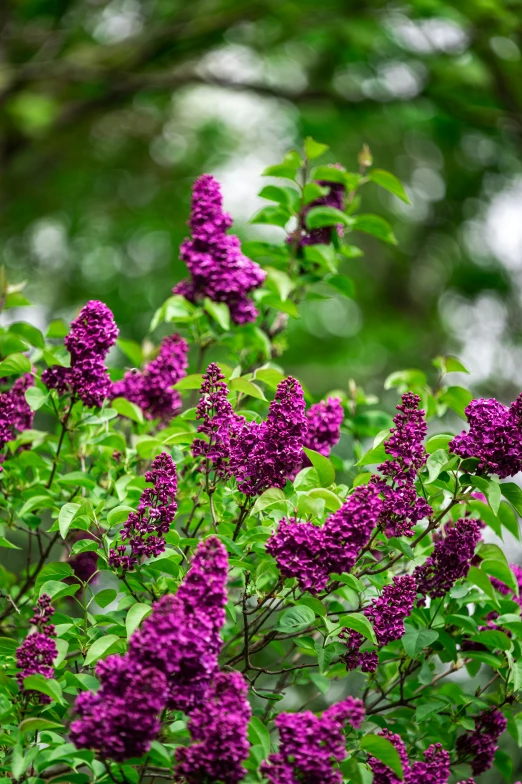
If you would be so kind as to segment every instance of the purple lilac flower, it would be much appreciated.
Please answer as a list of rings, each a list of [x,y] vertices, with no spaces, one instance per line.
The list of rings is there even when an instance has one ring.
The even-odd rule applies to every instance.
[[[303,446],[316,451],[328,457],[332,447],[336,445],[340,438],[340,428],[344,418],[344,411],[340,399],[336,398],[328,398],[326,402],[320,402],[311,406],[306,413],[306,417],[308,421],[308,432]]]
[[[329,244],[332,240],[334,230],[341,239],[343,235],[343,226],[339,223],[335,228],[331,226],[313,229],[309,229],[306,224],[306,216],[313,207],[323,206],[332,207],[344,211],[345,207],[346,188],[343,183],[327,180],[320,180],[315,182],[321,186],[329,189],[326,195],[319,197],[305,206],[300,215],[298,228],[294,234],[287,240],[291,243],[297,242],[299,246],[322,244]],[[341,169],[340,164],[335,164],[330,167],[333,169]]]
[[[226,587],[228,564],[226,550],[215,536],[199,544],[190,569],[176,595],[165,596],[157,602],[152,613],[132,637],[129,646],[129,656],[166,673],[169,687],[169,709],[187,711],[201,704],[218,667],[217,658],[222,645],[220,631],[225,621]]]
[[[120,532],[121,539],[130,546],[130,554],[127,554],[127,546],[123,544],[111,549],[109,555],[109,565],[127,570],[135,567],[141,557],[149,558],[160,555],[165,549],[166,545],[164,537],[169,530],[177,509],[175,498],[177,490],[177,478],[176,467],[170,455],[164,452],[157,456],[152,462],[151,469],[145,473],[146,481],[153,484],[153,488],[146,488],[141,495],[137,511],[131,512]]]
[[[469,760],[473,775],[479,775],[489,769],[493,762],[494,756],[498,748],[498,739],[507,727],[507,721],[501,712],[496,707],[480,714],[475,720],[475,730],[466,732],[457,739],[456,749],[460,759]]]
[[[384,442],[385,452],[394,459],[385,462],[378,467],[384,478],[375,477],[371,480],[379,489],[383,497],[383,506],[381,516],[381,523],[387,536],[413,536],[412,526],[432,513],[432,509],[424,498],[418,496],[415,486],[415,481],[418,473],[424,466],[427,460],[427,455],[423,443],[427,430],[424,410],[419,409],[420,397],[408,391],[402,397],[401,404],[396,407],[399,412],[394,419],[395,427],[391,429],[390,437]]]
[[[446,526],[444,530],[445,534],[444,538],[437,541],[432,554],[423,565],[416,567],[413,574],[417,580],[418,590],[424,597],[428,595],[432,598],[442,597],[450,590],[457,580],[467,576],[476,547],[481,537],[480,526],[476,520],[469,518],[461,518],[451,527]]]
[[[276,558],[278,568],[284,576],[297,578],[300,589],[316,593],[325,588],[330,574],[348,572],[352,569],[360,552],[368,543],[371,533],[377,522],[382,502],[375,487],[368,485],[356,488],[339,510],[328,517],[323,527],[319,527],[309,522],[298,522],[295,518],[283,519],[266,544],[267,551]]]
[[[232,220],[229,214],[223,212],[221,191],[218,181],[210,175],[204,174],[194,182],[191,215],[189,222],[192,233],[192,239],[183,241],[180,251],[180,257],[187,265],[191,278],[174,286],[173,292],[184,296],[194,303],[207,297],[216,302],[223,302],[228,305],[233,321],[237,324],[243,324],[254,321],[257,316],[257,309],[247,295],[263,283],[266,273],[254,262],[243,255],[238,237],[225,233],[232,225]]]
[[[357,729],[364,719],[364,707],[360,700],[349,697],[343,701],[329,708],[319,717],[308,711],[300,713],[283,713],[278,715],[275,722],[280,734],[280,744],[278,752],[269,756],[268,760],[261,765],[261,773],[268,778],[270,784],[293,784],[297,781],[301,784],[341,784],[343,778],[340,770],[333,765],[343,761],[346,755],[344,729],[346,723]]]
[[[403,740],[400,736],[384,729],[380,735],[388,740],[395,746],[402,764],[404,777],[403,784],[417,784],[421,781],[427,784],[447,784],[450,773],[450,758],[448,752],[444,750],[440,743],[433,744],[423,753],[424,761],[418,761],[410,765]],[[373,784],[400,784],[401,781],[388,766],[373,756],[368,756],[368,762],[374,774]]]
[[[251,715],[251,709],[247,699],[248,687],[242,674],[236,671],[218,673],[206,695],[204,704],[194,709],[189,718],[188,727],[192,741],[190,746],[177,748],[176,753],[177,766],[176,773],[187,784],[198,784],[203,781],[218,781],[224,784],[237,784],[245,777],[247,772],[241,763],[249,756],[249,743],[247,738],[248,726]]]
[[[139,406],[148,420],[160,419],[164,424],[169,421],[181,411],[181,396],[172,387],[186,375],[188,346],[187,342],[177,334],[163,338],[158,356],[145,367],[143,371],[130,371],[125,374],[124,378],[112,385],[111,398],[124,397]]]
[[[283,488],[288,478],[301,463],[303,444],[307,435],[307,423],[303,391],[298,381],[289,376],[278,384],[275,398],[271,403],[266,421],[259,423],[253,422],[245,423],[232,434],[230,454],[230,468],[237,481],[240,491],[250,497],[257,496],[270,487]]]
[[[110,396],[111,384],[108,372],[105,366],[105,358],[109,350],[115,343],[119,332],[110,309],[103,303],[98,301],[89,301],[80,312],[78,316],[71,324],[71,329],[64,342],[71,356],[70,367],[55,365],[42,372],[42,381],[50,389],[56,389],[60,395],[70,393],[81,400],[88,407],[101,406],[105,398]]]
[[[97,693],[85,692],[78,696],[75,706],[80,718],[71,725],[71,738],[77,747],[94,749],[102,755],[119,761],[146,753],[160,728],[159,714],[166,708],[188,712],[198,707],[204,707],[210,685],[218,670],[217,657],[221,647],[220,631],[225,621],[226,585],[228,566],[226,550],[216,536],[198,544],[192,565],[176,595],[166,595],[156,603],[151,614],[131,637],[127,654],[110,656],[97,665],[96,674],[102,683]]]
[[[493,398],[489,399],[472,400],[465,410],[469,425],[469,432],[464,431],[450,442],[449,447],[451,452],[464,458],[479,458],[478,467],[480,471],[497,474],[500,478],[516,475],[522,468],[522,395],[508,407]]]
[[[405,632],[404,620],[412,613],[417,591],[416,582],[413,576],[409,575],[393,577],[393,583],[385,586],[380,597],[375,600],[364,610],[364,614],[373,625],[379,648],[393,641],[401,638]],[[374,672],[378,662],[376,651],[359,652],[364,640],[364,636],[353,630],[344,628],[338,636],[344,641],[348,651],[341,657],[350,671],[361,665],[363,672]]]
[[[237,415],[227,399],[228,388],[220,369],[217,364],[211,363],[203,377],[203,381],[200,391],[201,396],[196,411],[196,418],[202,422],[198,427],[198,432],[204,434],[207,440],[196,438],[193,443],[192,450],[194,457],[204,457],[206,462],[204,466],[205,471],[215,470],[218,477],[225,480],[231,476],[229,463],[231,434],[241,427],[245,422],[244,418]]]
[[[50,621],[54,611],[51,605],[51,597],[46,594],[42,594],[34,608],[34,615],[29,622],[36,627],[36,631],[30,633],[16,652],[16,664],[22,671],[16,676],[20,689],[23,689],[24,678],[34,674],[40,674],[48,679],[53,678],[54,673],[53,662],[58,653],[57,647],[54,640],[55,634],[55,627]],[[38,694],[39,699],[42,704],[47,704],[52,701],[47,695]]]
[[[14,406],[13,421],[13,427],[20,432],[32,428],[34,417],[34,413],[26,402],[25,395],[26,390],[34,385],[34,378],[30,373],[26,373],[15,381],[8,393],[12,400]]]
[[[77,748],[86,748],[96,750],[101,757],[122,761],[131,757],[139,757],[146,753],[160,729],[159,715],[165,706],[167,697],[167,684],[165,674],[157,669],[142,664],[129,656],[112,655],[99,662],[96,668],[96,674],[101,684],[97,692],[83,692],[77,697],[75,708],[80,717],[71,723],[70,738]]]
[[[7,393],[0,393],[0,450],[2,450],[5,446],[13,437],[13,422],[16,415],[15,408],[11,396]],[[5,455],[0,455],[0,463],[5,460]],[[0,465],[0,472],[4,470]]]
[[[510,567],[516,579],[519,590],[519,595],[517,596],[510,587],[500,580],[490,576],[490,580],[494,588],[500,593],[505,596],[510,596],[513,601],[514,601],[522,607],[522,567],[516,564],[511,564]]]

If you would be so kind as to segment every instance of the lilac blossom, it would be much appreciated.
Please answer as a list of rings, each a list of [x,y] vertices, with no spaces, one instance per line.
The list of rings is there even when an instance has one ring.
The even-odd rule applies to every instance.
[[[249,756],[249,743],[247,738],[248,726],[251,715],[251,709],[247,698],[248,686],[242,674],[236,671],[217,673],[206,695],[205,702],[192,711],[188,723],[192,744],[187,747],[179,747],[176,751],[177,768],[176,773],[187,784],[198,784],[203,781],[218,781],[224,784],[237,784],[245,777],[247,772],[241,763]]]
[[[469,432],[464,431],[450,442],[449,447],[451,452],[464,458],[479,458],[478,469],[483,472],[496,474],[501,478],[516,475],[522,468],[522,394],[509,407],[504,405],[495,399],[484,399],[472,400],[466,408],[465,413],[469,423]]]
[[[245,423],[245,419],[236,414],[227,398],[228,389],[225,378],[217,364],[211,363],[203,377],[203,381],[200,391],[201,396],[196,411],[196,419],[200,421],[197,432],[204,435],[206,439],[196,438],[192,446],[192,452],[195,457],[202,457],[206,460],[203,466],[204,471],[215,470],[217,476],[223,479],[229,478],[231,474],[229,464],[231,435]]]
[[[346,723],[357,729],[364,719],[364,707],[360,700],[348,696],[345,700],[330,707],[319,717],[308,711],[297,713],[283,713],[278,715],[275,722],[280,734],[279,752],[270,755],[267,761],[262,763],[261,771],[268,779],[271,784],[293,784],[298,781],[302,784],[341,784],[343,777],[336,764],[342,762],[346,755],[344,729]]]
[[[372,623],[379,648],[401,638],[405,632],[404,620],[411,614],[414,606],[417,590],[415,578],[409,574],[402,576],[394,576],[392,583],[385,586],[380,596],[376,599],[363,611],[368,620]],[[366,672],[374,672],[378,662],[376,652],[360,652],[360,648],[364,642],[364,638],[360,633],[350,629],[343,629],[339,635],[340,639],[344,641],[348,651],[341,657],[350,671],[359,666]]]
[[[480,526],[476,520],[469,518],[461,518],[452,527],[446,526],[444,530],[445,536],[436,543],[432,554],[424,564],[415,568],[414,575],[417,580],[419,594],[433,598],[443,597],[458,580],[467,576],[475,552],[475,548],[481,538]]]
[[[27,373],[17,379],[7,394],[10,396],[14,406],[12,425],[15,430],[22,432],[32,427],[34,418],[34,413],[29,406],[26,400],[25,395],[26,390],[34,385],[34,377],[29,373]]]
[[[514,601],[522,607],[522,567],[516,564],[511,564],[510,568],[514,575],[519,589],[519,595],[517,596],[510,587],[500,580],[490,576],[490,580],[494,588],[500,593],[505,596],[510,596],[513,601]]]
[[[404,777],[403,784],[418,784],[422,781],[428,784],[447,784],[450,773],[450,758],[448,752],[444,750],[440,743],[433,744],[423,753],[424,761],[417,761],[410,764],[404,743],[400,736],[384,729],[380,735],[390,741],[397,750],[402,765]],[[389,767],[373,756],[369,756],[368,761],[373,773],[373,784],[401,784],[401,781]]]
[[[190,569],[176,595],[166,595],[156,603],[152,613],[133,636],[129,646],[129,656],[160,670],[166,674],[169,687],[168,708],[175,710],[189,711],[201,703],[218,668],[217,658],[222,646],[220,631],[225,621],[226,587],[228,564],[226,550],[216,537],[212,537],[199,544]]]
[[[466,732],[457,739],[456,750],[461,760],[469,760],[473,775],[479,775],[489,769],[493,762],[495,754],[498,748],[498,739],[507,727],[507,721],[501,712],[496,707],[479,714],[475,720],[475,730]]]
[[[379,489],[383,498],[383,506],[381,516],[381,523],[388,537],[405,535],[413,536],[412,526],[432,513],[432,509],[424,498],[418,496],[415,485],[418,472],[426,465],[427,457],[423,444],[427,431],[424,411],[419,408],[420,397],[408,391],[403,395],[401,402],[397,407],[398,413],[394,419],[395,427],[391,429],[389,438],[384,441],[385,452],[393,458],[381,464],[378,468],[384,478],[375,477],[371,480]]]
[[[232,319],[237,325],[255,321],[258,312],[248,294],[263,283],[266,273],[254,262],[242,254],[240,242],[237,236],[226,233],[233,223],[229,214],[223,212],[221,191],[218,181],[210,175],[204,174],[195,181],[193,189],[192,208],[189,223],[193,237],[184,241],[180,250],[180,257],[187,265],[191,277],[175,286],[173,292],[184,296],[193,303],[208,297],[215,302],[223,302],[228,305]]]
[[[167,683],[165,674],[156,668],[144,665],[129,656],[112,655],[99,662],[96,668],[96,675],[100,681],[100,688],[96,693],[85,691],[77,697],[75,705],[79,718],[71,723],[70,738],[77,748],[94,749],[101,757],[122,761],[131,757],[140,757],[148,751],[160,728],[159,715],[165,706],[167,697]]]
[[[306,413],[306,417],[308,421],[308,430],[304,446],[320,453],[325,456],[329,456],[332,447],[336,445],[340,438],[340,428],[344,418],[344,411],[342,405],[341,400],[337,398],[329,398],[324,402],[322,401],[316,404],[312,405]]]
[[[142,492],[137,511],[130,513],[120,532],[120,538],[130,546],[130,554],[127,554],[127,545],[123,544],[111,549],[109,555],[109,564],[126,570],[134,568],[142,556],[148,558],[160,555],[165,549],[166,545],[164,537],[169,530],[177,509],[175,498],[177,490],[177,478],[176,467],[170,455],[164,452],[157,456],[153,461],[150,470],[145,473],[146,481],[153,484],[152,488],[147,488]]]
[[[230,458],[230,468],[237,481],[238,487],[242,493],[253,498],[271,487],[283,488],[288,478],[301,463],[303,445],[307,435],[307,423],[303,391],[298,381],[291,376],[280,382],[277,388],[275,398],[270,404],[266,421],[260,423],[252,422],[245,423],[234,431],[231,439]]]
[[[276,558],[278,568],[284,576],[297,578],[300,589],[316,593],[325,588],[330,574],[348,572],[352,569],[361,551],[367,544],[378,519],[381,507],[381,502],[376,487],[369,485],[356,488],[339,510],[328,517],[322,528],[308,522],[299,522],[293,518],[282,520],[276,532],[272,534],[266,546],[267,551]]]
[[[13,437],[13,425],[16,415],[16,410],[11,396],[7,393],[0,393],[0,449],[3,449],[6,445]],[[0,455],[0,462],[3,462],[5,455]],[[0,471],[4,470],[0,465]]]
[[[105,358],[109,350],[115,343],[119,332],[110,309],[103,303],[98,301],[89,301],[80,312],[78,316],[71,324],[71,329],[64,342],[70,354],[70,367],[54,365],[43,372],[42,381],[50,389],[57,389],[59,396],[70,392],[73,397],[80,399],[88,407],[101,406],[105,398],[109,397],[111,392],[111,384],[108,372],[105,366]]]
[[[181,395],[172,387],[186,375],[188,347],[187,342],[177,334],[163,338],[158,356],[153,360],[141,371],[128,371],[122,380],[112,384],[111,397],[124,397],[139,406],[148,420],[158,419],[165,424],[181,411]]]
[[[24,679],[31,675],[40,674],[47,679],[53,678],[54,674],[53,662],[58,654],[57,646],[53,638],[56,636],[54,626],[50,621],[54,611],[51,605],[51,597],[43,593],[38,600],[37,605],[33,608],[34,614],[29,622],[36,627],[36,631],[31,632],[16,651],[16,664],[22,671],[16,676],[20,689],[23,689]],[[52,702],[48,696],[38,693],[39,700],[43,705]]]

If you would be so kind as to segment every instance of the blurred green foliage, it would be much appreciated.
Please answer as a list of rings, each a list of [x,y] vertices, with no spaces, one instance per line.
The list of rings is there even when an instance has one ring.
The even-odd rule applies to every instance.
[[[210,171],[223,181],[226,204],[243,239],[263,236],[263,229],[246,222],[262,203],[254,197],[261,184],[260,171],[309,135],[330,145],[330,157],[353,170],[363,142],[370,146],[376,166],[396,173],[408,186],[412,208],[370,186],[363,192],[364,211],[388,215],[398,238],[398,246],[386,246],[360,234],[366,256],[345,261],[345,270],[356,283],[355,299],[308,302],[299,321],[292,321],[287,365],[316,393],[345,385],[351,377],[377,391],[389,371],[408,366],[428,369],[435,354],[451,351],[463,354],[475,384],[505,397],[520,389],[521,326],[519,313],[522,230],[515,217],[521,201],[522,90],[520,48],[522,4],[519,0],[464,0],[460,4],[423,0],[403,4],[376,0],[227,1],[125,0],[5,0],[0,9],[0,148],[1,185],[0,252],[11,281],[29,279],[28,297],[39,304],[29,318],[38,325],[58,314],[69,316],[89,298],[102,298],[113,310],[125,338],[144,339],[152,313],[185,273],[177,252],[186,231],[191,183],[201,171]]]

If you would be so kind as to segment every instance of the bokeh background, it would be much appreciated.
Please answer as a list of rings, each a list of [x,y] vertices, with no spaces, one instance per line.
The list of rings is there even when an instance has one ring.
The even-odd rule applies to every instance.
[[[414,203],[411,208],[367,185],[363,209],[387,215],[399,239],[398,247],[383,246],[372,238],[359,237],[366,256],[344,263],[356,286],[355,300],[316,301],[304,306],[302,320],[292,323],[291,347],[285,363],[317,393],[345,385],[350,376],[377,392],[389,371],[404,367],[428,368],[437,352],[456,352],[471,370],[474,389],[510,399],[522,388],[522,325],[520,315],[522,287],[522,4],[521,0],[412,1],[357,0],[191,0],[4,0],[0,8],[0,254],[11,281],[29,280],[28,295],[37,304],[22,317],[41,326],[56,314],[68,317],[88,298],[102,298],[113,309],[124,337],[142,340],[153,313],[184,273],[177,251],[186,232],[191,182],[204,170],[218,176],[242,238],[258,237],[262,229],[247,222],[259,205],[260,172],[309,135],[331,146],[330,158],[354,169],[361,143],[369,144],[376,164],[401,176]]]

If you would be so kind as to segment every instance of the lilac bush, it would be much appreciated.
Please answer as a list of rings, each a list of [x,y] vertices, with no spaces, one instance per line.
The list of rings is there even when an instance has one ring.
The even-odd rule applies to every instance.
[[[383,187],[407,203],[408,196],[394,174],[373,169],[366,150],[355,173],[338,164],[316,165],[325,147],[307,139],[303,155],[294,151],[264,172],[275,180],[260,193],[269,202],[253,219],[285,231],[279,244],[257,240],[241,245],[225,210],[218,180],[205,173],[194,184],[189,222],[191,235],[179,248],[189,273],[157,311],[143,347],[121,336],[108,305],[97,301],[83,305],[70,325],[55,322],[48,336],[24,328],[10,345],[27,347],[3,357],[0,380],[1,548],[21,550],[0,569],[0,707],[2,711],[1,771],[4,781],[134,784],[164,780],[182,784],[470,784],[515,777],[505,750],[507,734],[520,745],[522,564],[508,563],[501,544],[506,533],[518,540],[522,492],[514,478],[522,467],[520,398],[511,404],[474,398],[468,390],[447,383],[446,373],[466,370],[456,358],[435,357],[433,373],[400,369],[385,381],[389,397],[381,408],[354,383],[317,400],[284,367],[288,320],[319,290],[347,296],[344,257],[355,263],[357,230],[395,243],[392,227],[380,216],[361,213],[366,188]]]

